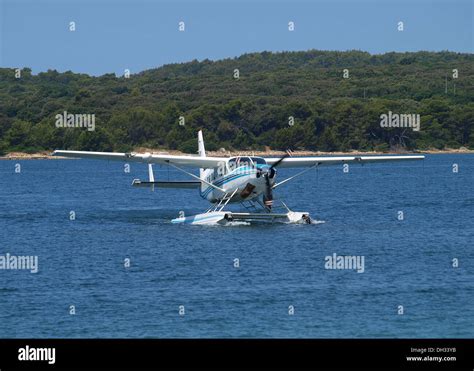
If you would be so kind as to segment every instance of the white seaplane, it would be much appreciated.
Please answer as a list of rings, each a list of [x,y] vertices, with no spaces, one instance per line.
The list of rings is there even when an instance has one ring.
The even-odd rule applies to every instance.
[[[207,224],[227,223],[234,221],[281,221],[291,223],[304,223],[311,224],[312,220],[308,212],[296,212],[289,209],[282,200],[280,207],[284,212],[277,212],[273,200],[273,190],[318,166],[348,163],[363,163],[393,161],[424,160],[424,155],[351,156],[309,157],[291,157],[288,153],[280,158],[267,158],[254,156],[222,157],[210,157],[206,156],[202,131],[198,131],[198,156],[126,153],[56,150],[52,155],[66,157],[148,163],[149,181],[134,179],[132,185],[137,187],[186,188],[199,188],[201,197],[213,204],[206,212],[191,216],[180,215],[180,217],[172,220],[172,223]],[[167,165],[186,174],[195,180],[189,181],[155,181],[152,164]],[[304,170],[282,181],[276,182],[277,167],[286,168],[305,168]],[[229,203],[241,203],[246,212],[236,212],[224,210]],[[187,171],[181,167],[192,167],[199,168],[199,176]]]

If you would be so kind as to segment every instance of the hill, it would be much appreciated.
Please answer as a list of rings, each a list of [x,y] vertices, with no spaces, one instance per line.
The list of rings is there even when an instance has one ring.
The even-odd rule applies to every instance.
[[[57,148],[67,149],[128,151],[138,147],[176,149],[191,153],[196,153],[196,130],[204,128],[207,147],[212,151],[222,147],[229,149],[293,149],[327,151],[379,151],[403,149],[414,150],[468,147],[474,150],[474,55],[448,52],[390,53],[375,55],[360,51],[339,52],[310,50],[305,52],[257,53],[246,54],[237,58],[214,61],[208,60],[169,65],[124,77],[108,74],[96,77],[70,72],[59,73],[53,69],[33,76],[29,68],[22,69],[20,78],[15,77],[15,69],[0,68],[0,152],[51,150]],[[95,130],[56,127],[56,115],[65,112],[75,114],[95,114]],[[392,113],[419,115],[421,130],[381,127],[381,115]]]

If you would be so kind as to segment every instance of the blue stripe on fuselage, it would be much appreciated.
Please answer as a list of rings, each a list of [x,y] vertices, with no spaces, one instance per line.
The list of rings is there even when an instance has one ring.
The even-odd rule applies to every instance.
[[[212,183],[213,184],[217,186],[223,185],[241,177],[251,175],[256,173],[256,171],[252,168],[247,167],[244,167],[236,169],[233,172],[226,176]],[[214,189],[210,186],[202,192],[200,192],[201,197],[206,198],[209,193]],[[263,165],[257,164],[257,168],[260,168],[268,165]]]

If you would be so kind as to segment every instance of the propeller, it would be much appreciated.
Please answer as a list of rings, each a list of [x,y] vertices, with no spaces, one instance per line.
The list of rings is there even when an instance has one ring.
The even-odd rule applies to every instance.
[[[263,201],[265,206],[269,210],[271,210],[273,203],[273,192],[270,180],[271,179],[275,176],[276,172],[275,168],[286,158],[290,156],[290,155],[287,151],[284,156],[283,156],[274,163],[263,175],[265,179],[266,188],[263,197]]]

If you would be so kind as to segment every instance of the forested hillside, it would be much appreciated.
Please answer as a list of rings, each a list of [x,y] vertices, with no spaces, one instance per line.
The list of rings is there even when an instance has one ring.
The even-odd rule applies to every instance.
[[[138,147],[178,149],[190,153],[196,153],[196,131],[201,128],[205,131],[206,146],[210,149],[262,149],[266,146],[276,149],[302,149],[328,151],[416,149],[474,147],[474,55],[445,52],[390,53],[375,55],[359,51],[338,52],[310,50],[306,52],[254,53],[215,62],[208,60],[169,65],[132,75],[128,78],[111,74],[95,77],[71,72],[59,73],[53,70],[35,75],[27,68],[22,69],[20,78],[16,78],[14,68],[0,68],[0,152],[52,150],[58,148],[67,149],[128,151]],[[388,112],[420,114],[422,130],[380,127],[380,115]],[[96,115],[95,131],[77,128],[56,128],[55,115],[63,112]],[[457,70],[458,78],[453,77],[453,70]],[[179,116],[185,117],[181,126]],[[237,69],[240,78],[235,78]]]

